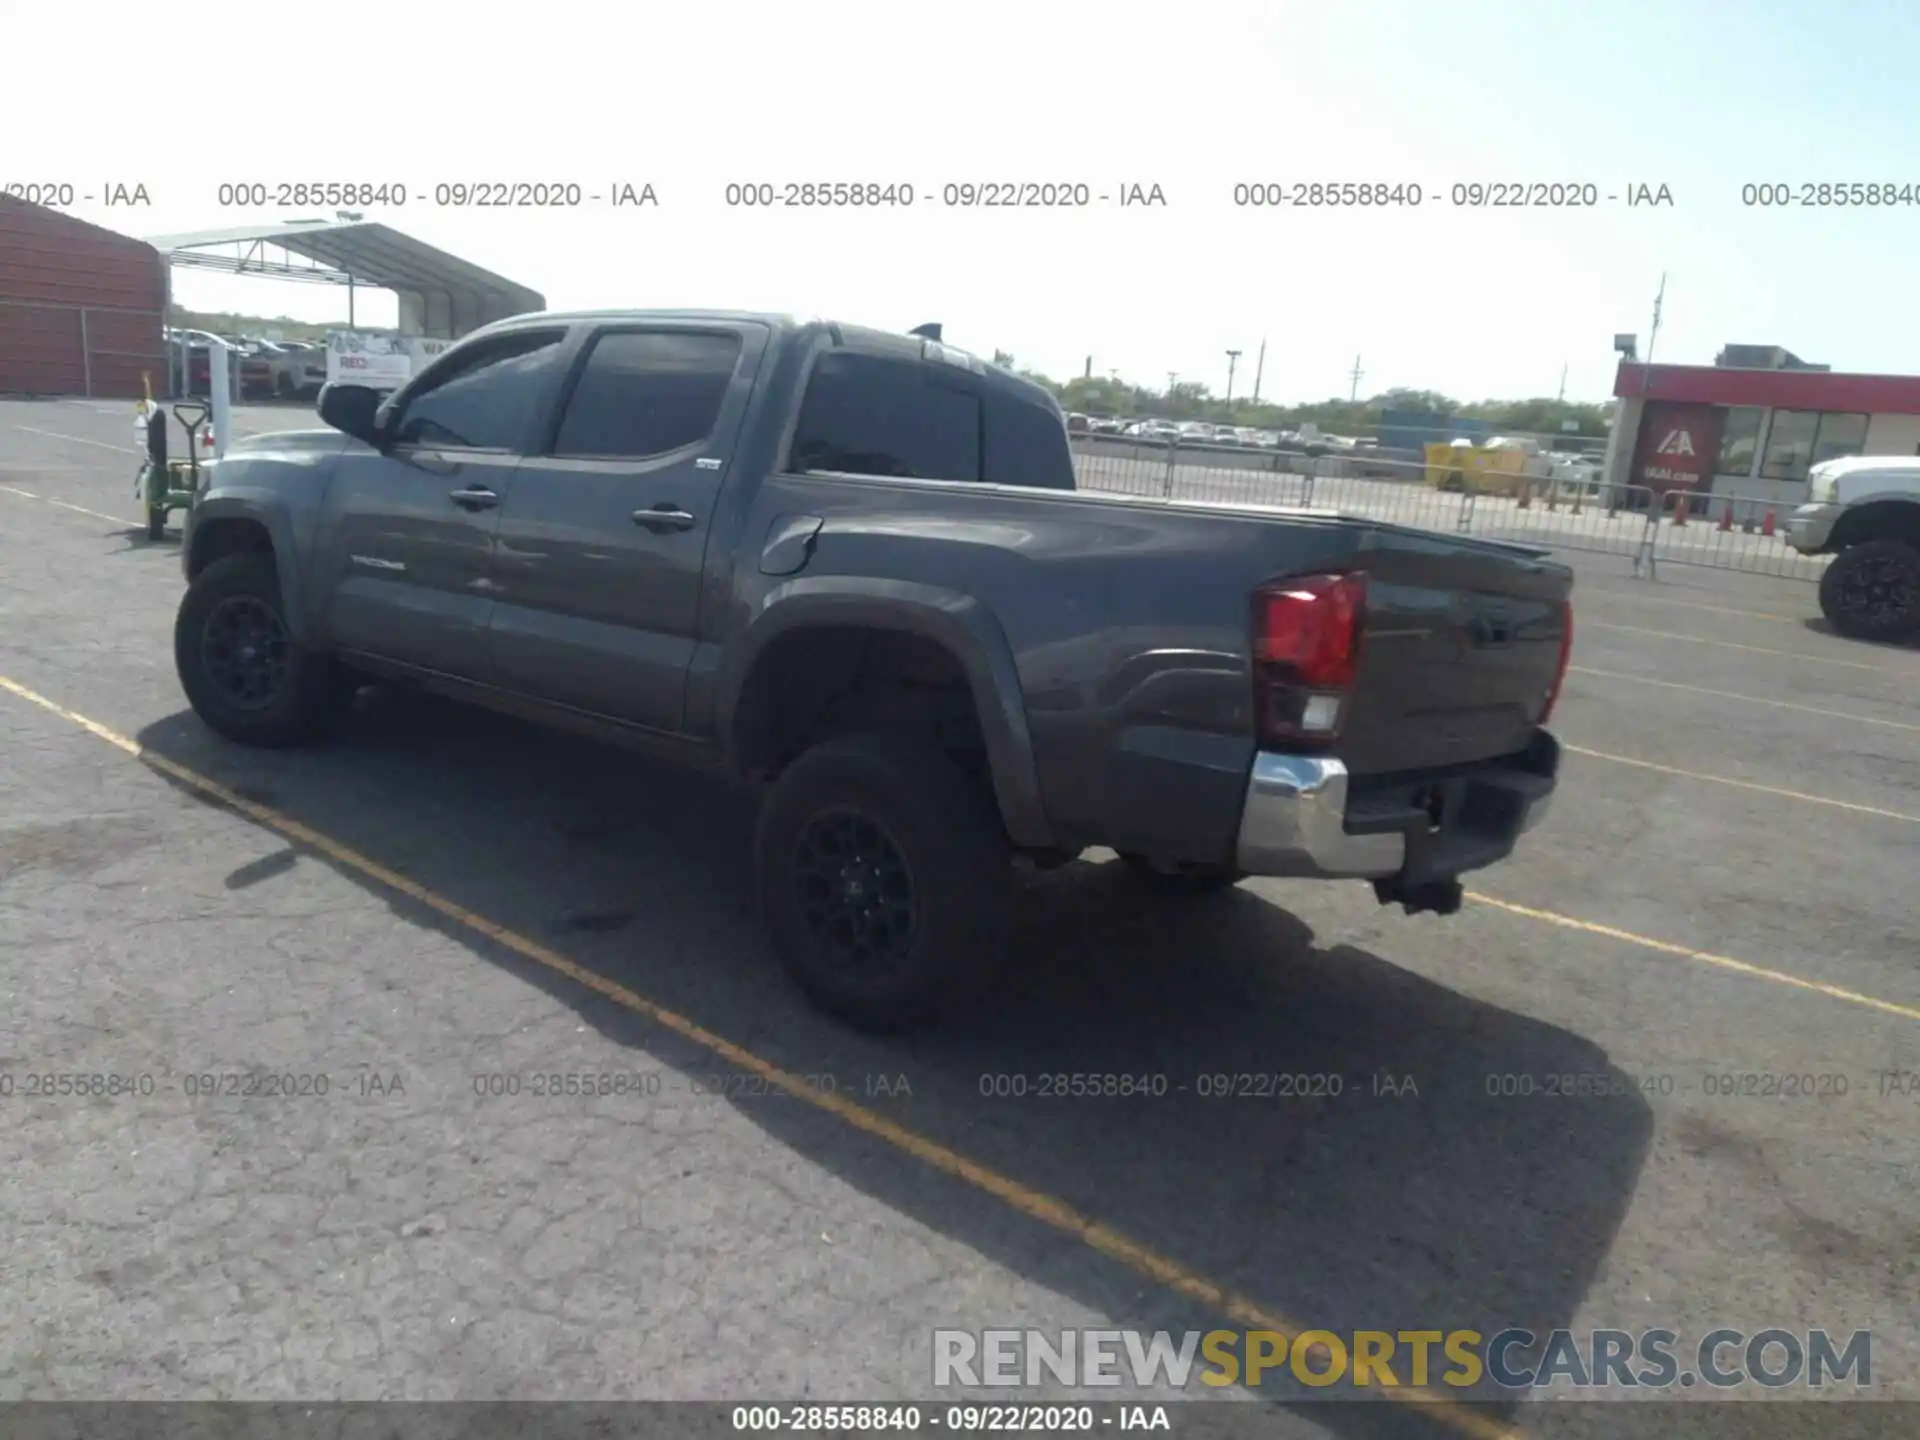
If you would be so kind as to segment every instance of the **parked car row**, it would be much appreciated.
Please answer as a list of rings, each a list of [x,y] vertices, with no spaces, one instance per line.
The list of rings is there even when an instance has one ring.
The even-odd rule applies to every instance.
[[[1305,431],[1263,429],[1192,420],[1178,422],[1156,418],[1126,419],[1068,412],[1066,417],[1069,434],[1118,436],[1152,444],[1263,449],[1295,454],[1320,455],[1369,447],[1373,442]]]
[[[215,341],[227,345],[240,399],[315,399],[327,378],[327,347],[320,342],[225,335],[193,329],[168,329],[165,334],[170,374],[188,395],[203,396],[210,394],[211,350]]]

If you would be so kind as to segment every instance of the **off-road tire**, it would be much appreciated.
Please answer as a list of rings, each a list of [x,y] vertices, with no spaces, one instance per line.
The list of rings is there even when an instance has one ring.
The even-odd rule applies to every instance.
[[[1158,867],[1144,855],[1122,851],[1120,857],[1130,875],[1152,893],[1169,898],[1190,898],[1221,893],[1234,887],[1245,875],[1231,868],[1187,866],[1176,868]]]
[[[1011,922],[1013,883],[1010,851],[990,790],[941,751],[914,738],[863,733],[827,741],[802,754],[776,780],[761,810],[755,843],[758,900],[776,952],[796,983],[817,1006],[864,1032],[887,1033],[911,1029],[966,1009],[1004,959]],[[823,837],[855,833],[837,853],[858,851],[867,827],[880,837],[876,852],[898,860],[874,867],[837,884],[824,880]],[[893,939],[863,962],[826,938],[877,924]],[[872,920],[885,909],[895,923]],[[906,875],[904,908],[898,875]],[[886,894],[885,904],[863,898]]]
[[[1823,615],[1843,636],[1872,641],[1897,641],[1920,632],[1920,548],[1900,539],[1871,540],[1842,550],[1826,567],[1819,585],[1819,601]],[[1880,583],[1893,589],[1887,602],[1871,608],[1861,606],[1859,589],[1864,573],[1873,570],[1890,577]]]
[[[213,562],[191,582],[177,612],[174,641],[177,673],[191,706],[200,719],[222,737],[241,744],[265,748],[291,747],[315,741],[331,731],[352,701],[358,682],[329,656],[303,649],[294,642],[286,625],[278,577],[270,557],[251,553],[232,555]],[[238,704],[211,660],[208,625],[228,602],[277,623],[283,677],[259,704]]]

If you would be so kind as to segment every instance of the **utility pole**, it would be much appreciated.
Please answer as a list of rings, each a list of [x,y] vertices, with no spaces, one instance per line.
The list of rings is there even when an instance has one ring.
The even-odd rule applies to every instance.
[[[1177,372],[1167,372],[1167,393],[1170,400],[1176,388],[1178,377]]]
[[[1654,305],[1646,356],[1644,364],[1650,366],[1652,362],[1655,344],[1660,325],[1667,274],[1663,271]]]
[[[1227,349],[1225,353],[1229,362],[1225,401],[1227,408],[1231,413],[1234,378],[1238,359],[1243,352],[1237,349]]]
[[[1558,401],[1563,403],[1565,398],[1568,369],[1567,363],[1563,361],[1563,368],[1557,398]]]
[[[1357,394],[1360,382],[1363,377],[1364,373],[1361,367],[1361,357],[1357,355],[1351,375],[1350,403],[1357,403]]]
[[[1086,358],[1083,374],[1083,378],[1091,378],[1093,366],[1093,356],[1089,354]]]
[[[1264,367],[1264,356],[1267,342],[1264,336],[1261,342],[1256,365],[1256,373],[1252,395],[1252,400],[1255,405],[1259,404]]]

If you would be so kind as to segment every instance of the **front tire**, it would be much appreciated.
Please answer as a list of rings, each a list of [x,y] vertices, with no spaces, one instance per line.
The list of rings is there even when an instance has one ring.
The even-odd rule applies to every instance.
[[[1895,641],[1920,631],[1920,548],[1899,539],[1867,541],[1844,550],[1830,562],[1820,580],[1819,599],[1823,615],[1843,636],[1872,641]]]
[[[778,778],[762,809],[755,843],[759,900],[776,952],[800,988],[820,1007],[860,1030],[883,1033],[912,1029],[965,1004],[1005,954],[1011,922],[1013,888],[1009,849],[990,792],[939,749],[902,736],[868,734],[827,741],[802,755]]]
[[[1183,865],[1171,866],[1158,864],[1146,856],[1130,852],[1121,852],[1121,858],[1131,876],[1151,892],[1169,898],[1190,898],[1219,893],[1232,888],[1244,877],[1239,871],[1224,867]]]
[[[270,557],[248,552],[214,561],[192,581],[178,609],[174,640],[177,672],[193,710],[212,730],[229,740],[256,747],[275,748],[305,744],[328,734],[350,703],[356,686],[331,657],[297,646],[286,623],[277,573]]]

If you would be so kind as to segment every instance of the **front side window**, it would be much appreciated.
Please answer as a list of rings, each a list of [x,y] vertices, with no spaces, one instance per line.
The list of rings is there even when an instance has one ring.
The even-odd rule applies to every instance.
[[[831,351],[817,361],[803,401],[791,449],[790,467],[797,472],[821,471],[927,479],[977,481],[982,478],[981,403],[973,392],[941,382],[923,364]]]
[[[527,330],[475,343],[471,350],[456,353],[443,372],[431,377],[427,388],[406,397],[392,432],[395,444],[509,451],[521,438],[542,370],[554,360],[565,332]]]
[[[741,337],[729,332],[609,332],[597,338],[567,404],[554,446],[556,456],[648,459],[707,441],[715,427],[740,357]]]

